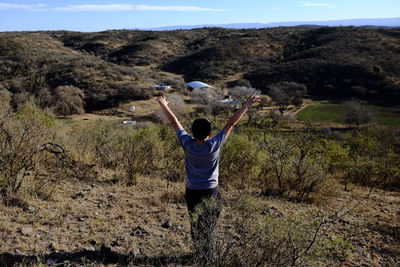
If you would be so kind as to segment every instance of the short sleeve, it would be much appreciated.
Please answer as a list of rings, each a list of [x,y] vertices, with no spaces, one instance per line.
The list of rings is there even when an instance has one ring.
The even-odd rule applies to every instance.
[[[178,140],[181,144],[183,146],[189,141],[193,138],[189,135],[187,133],[183,128],[180,129],[176,131],[176,136]]]
[[[213,147],[213,150],[216,150],[220,148],[226,141],[226,137],[223,130],[222,130],[219,132],[210,140]]]

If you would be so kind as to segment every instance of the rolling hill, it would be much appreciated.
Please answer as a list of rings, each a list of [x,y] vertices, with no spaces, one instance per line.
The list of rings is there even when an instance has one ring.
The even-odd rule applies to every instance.
[[[153,85],[171,77],[177,79],[181,75],[186,81],[199,80],[219,86],[225,86],[237,78],[247,79],[252,86],[266,92],[271,84],[282,81],[293,81],[307,85],[309,94],[318,96],[353,97],[392,99],[400,97],[400,29],[392,28],[332,27],[280,27],[263,29],[242,29],[206,28],[191,30],[161,31],[144,31],[122,30],[88,33],[62,31],[42,32],[14,32],[0,33],[0,88],[6,89],[15,95],[30,94],[41,100],[44,106],[51,105],[51,96],[58,85],[73,85],[80,88],[85,92],[86,110],[99,109],[113,105],[125,99],[137,99],[149,97],[152,91]]]

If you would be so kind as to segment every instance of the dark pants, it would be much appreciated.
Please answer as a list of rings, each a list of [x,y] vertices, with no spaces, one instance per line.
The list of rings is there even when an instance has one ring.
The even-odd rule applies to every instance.
[[[216,188],[203,190],[198,190],[186,189],[186,193],[185,196],[190,217],[191,227],[191,233],[193,242],[196,252],[205,257],[213,257],[215,246],[215,229],[220,213],[222,206],[222,200],[219,188],[217,186]]]

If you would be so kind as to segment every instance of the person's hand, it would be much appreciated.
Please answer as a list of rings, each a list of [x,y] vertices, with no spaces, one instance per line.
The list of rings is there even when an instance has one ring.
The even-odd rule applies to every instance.
[[[164,96],[160,96],[156,98],[156,101],[162,106],[167,106],[169,102],[168,102]]]
[[[244,105],[245,106],[248,108],[250,108],[254,103],[259,102],[260,102],[260,96],[255,94],[253,94],[246,102]]]

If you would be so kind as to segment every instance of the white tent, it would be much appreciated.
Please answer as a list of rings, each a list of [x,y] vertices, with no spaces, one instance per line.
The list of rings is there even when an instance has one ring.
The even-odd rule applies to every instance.
[[[213,87],[205,83],[198,81],[193,81],[189,83],[186,85],[192,88],[193,89],[195,89],[200,88],[198,89],[207,88],[211,88]]]

